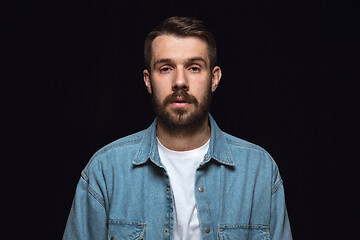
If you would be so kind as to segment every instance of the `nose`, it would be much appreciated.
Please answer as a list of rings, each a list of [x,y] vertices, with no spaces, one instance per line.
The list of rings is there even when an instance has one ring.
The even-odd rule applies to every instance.
[[[177,70],[172,86],[173,91],[180,90],[180,89],[187,90],[188,90],[189,87],[187,77],[184,70],[180,69],[182,70]]]

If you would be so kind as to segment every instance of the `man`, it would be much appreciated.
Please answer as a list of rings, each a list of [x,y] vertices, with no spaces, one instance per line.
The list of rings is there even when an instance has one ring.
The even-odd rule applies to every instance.
[[[265,150],[257,146],[222,132],[208,112],[211,99],[211,93],[215,91],[221,79],[221,69],[216,65],[216,45],[212,35],[199,20],[180,17],[173,17],[165,20],[146,37],[144,50],[146,69],[143,73],[145,85],[152,98],[157,118],[148,129],[120,139],[104,147],[95,154],[82,172],[64,234],[64,239],[205,239],[291,239],[291,234],[284,197],[284,188],[276,164]]]

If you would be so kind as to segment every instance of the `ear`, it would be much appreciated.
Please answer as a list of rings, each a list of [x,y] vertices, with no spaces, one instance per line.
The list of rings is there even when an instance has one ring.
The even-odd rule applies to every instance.
[[[217,88],[220,82],[221,76],[222,78],[222,73],[220,67],[216,66],[215,66],[212,71],[212,80],[211,91],[214,92]]]
[[[143,72],[143,79],[148,92],[151,94],[152,94],[152,90],[151,86],[150,75],[149,71],[146,68]]]

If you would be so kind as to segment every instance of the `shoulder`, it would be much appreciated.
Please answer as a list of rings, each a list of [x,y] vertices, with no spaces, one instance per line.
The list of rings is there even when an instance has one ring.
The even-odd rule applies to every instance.
[[[132,159],[135,155],[139,148],[144,137],[146,133],[146,129],[133,134],[120,138],[108,144],[101,148],[93,155],[88,163],[84,169],[82,173],[83,177],[89,176],[89,174],[96,172],[102,172],[111,168],[115,165],[131,165]]]
[[[95,159],[102,156],[107,154],[113,151],[125,151],[131,149],[131,148],[140,144],[147,130],[143,130],[136,133],[123,137],[112,142],[106,145],[100,149],[93,155],[92,159]]]
[[[224,133],[226,143],[232,154],[233,160],[238,169],[247,169],[249,168],[257,171],[262,174],[266,172],[270,174],[273,183],[277,182],[280,185],[282,182],[277,164],[270,154],[263,148],[255,144],[239,138],[226,133]]]
[[[258,145],[234,136],[227,133],[223,132],[226,142],[229,146],[231,148],[233,148],[245,151],[253,151],[269,155],[269,153],[263,148]]]
[[[226,143],[232,154],[234,162],[243,162],[245,161],[254,164],[268,165],[269,168],[277,167],[275,162],[271,155],[263,148],[258,145],[234,136],[227,133],[223,132],[225,139]]]

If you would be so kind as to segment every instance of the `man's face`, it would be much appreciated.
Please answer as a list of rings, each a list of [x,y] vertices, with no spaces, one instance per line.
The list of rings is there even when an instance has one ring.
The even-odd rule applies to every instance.
[[[165,125],[169,128],[188,129],[200,124],[206,119],[210,104],[211,98],[211,92],[215,91],[221,77],[221,71],[219,67],[215,67],[211,72],[210,67],[210,63],[208,55],[208,46],[206,42],[199,38],[195,37],[176,37],[172,35],[162,35],[155,38],[152,44],[151,75],[148,70],[144,70],[144,80],[148,90],[152,94],[154,109],[158,117],[159,122]]]

